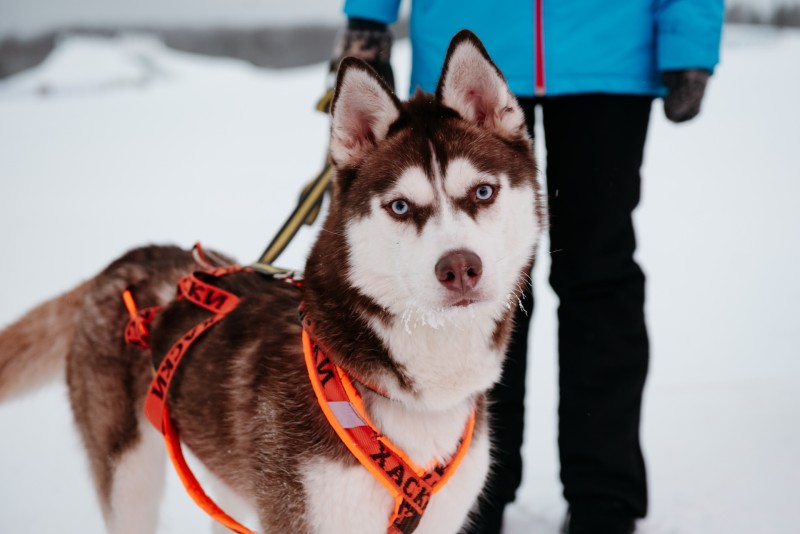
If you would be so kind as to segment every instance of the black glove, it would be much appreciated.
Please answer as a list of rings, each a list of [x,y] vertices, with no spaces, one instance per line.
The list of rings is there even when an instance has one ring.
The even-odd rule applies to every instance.
[[[394,91],[394,78],[390,61],[391,49],[393,40],[391,32],[386,24],[370,20],[357,18],[351,18],[348,22],[347,28],[342,31],[337,39],[330,64],[328,86],[331,90],[335,82],[336,73],[341,60],[351,56],[365,60],[384,80]]]
[[[664,100],[664,108],[666,117],[673,122],[680,123],[694,118],[699,112],[706,85],[711,73],[702,69],[687,69],[683,70],[666,71],[662,72],[662,81],[668,89],[668,93]]]

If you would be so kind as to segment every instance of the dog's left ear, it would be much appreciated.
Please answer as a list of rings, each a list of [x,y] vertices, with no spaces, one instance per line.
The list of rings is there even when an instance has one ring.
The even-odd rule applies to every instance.
[[[466,120],[488,129],[505,138],[518,139],[527,137],[524,113],[509,88],[503,75],[490,58],[484,47],[475,34],[468,30],[461,30],[451,41],[444,63],[443,71],[436,90],[436,98],[442,104],[455,110]]]
[[[387,85],[368,64],[359,59],[348,57],[340,63],[334,97],[331,107],[332,118],[330,148],[331,158],[335,166],[346,166],[354,164],[364,156],[366,152],[386,137],[389,127],[400,117],[400,102]]]

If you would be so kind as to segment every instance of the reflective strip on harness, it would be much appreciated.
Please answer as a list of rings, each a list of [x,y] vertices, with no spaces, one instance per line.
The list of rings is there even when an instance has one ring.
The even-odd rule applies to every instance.
[[[474,427],[475,413],[471,414],[455,455],[446,466],[438,464],[428,471],[418,467],[386,437],[380,434],[369,420],[360,395],[345,372],[336,366],[311,338],[306,328],[311,322],[304,315],[302,340],[307,370],[319,404],[328,421],[342,441],[365,468],[388,490],[395,500],[395,506],[389,521],[388,534],[410,534],[416,529],[431,498],[446,482],[456,469],[468,450]]]
[[[358,414],[352,403],[344,401],[334,401],[329,402],[329,406],[341,426],[346,429],[362,426],[368,426],[367,424]]]

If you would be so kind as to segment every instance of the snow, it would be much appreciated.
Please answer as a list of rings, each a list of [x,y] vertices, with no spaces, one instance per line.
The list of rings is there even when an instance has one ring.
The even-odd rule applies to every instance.
[[[800,301],[800,216],[795,206],[800,195],[800,70],[789,68],[800,56],[800,32],[727,28],[722,63],[709,88],[701,117],[686,125],[669,124],[655,103],[645,161],[642,205],[637,213],[640,262],[648,275],[648,319],[652,344],[652,363],[644,406],[643,439],[650,476],[652,511],[638,531],[647,534],[794,532],[799,524],[800,420],[798,305]],[[248,261],[255,259],[291,210],[302,185],[320,169],[326,144],[326,118],[312,109],[325,79],[325,65],[280,72],[257,69],[242,62],[177,53],[144,36],[109,39],[74,37],[63,40],[45,64],[0,83],[0,325],[6,325],[35,304],[75,285],[130,247],[148,242],[172,242],[189,247],[196,239]],[[64,386],[59,384],[0,406],[0,532],[104,532],[85,459],[72,424]],[[548,255],[545,241],[535,273],[536,301],[528,379],[525,480],[516,504],[507,512],[506,534],[556,534],[563,514],[555,443],[556,406],[555,299],[547,285]],[[160,533],[207,531],[209,520],[189,501],[170,470]],[[304,229],[279,263],[300,268],[315,230]],[[395,55],[399,87],[406,87],[409,47],[401,41]]]

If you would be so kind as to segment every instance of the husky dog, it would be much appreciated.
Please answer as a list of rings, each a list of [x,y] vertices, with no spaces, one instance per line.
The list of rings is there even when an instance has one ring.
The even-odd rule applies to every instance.
[[[458,449],[468,419],[476,413],[471,443],[449,482],[433,496],[415,532],[422,534],[456,533],[465,524],[491,466],[485,392],[499,379],[515,307],[533,260],[534,246],[543,224],[533,153],[522,110],[478,39],[466,30],[452,40],[435,95],[419,93],[403,104],[365,63],[349,57],[340,66],[332,106],[330,153],[336,172],[329,213],[307,261],[302,288],[247,271],[220,278],[218,286],[242,297],[242,304],[195,342],[175,377],[168,404],[181,438],[220,484],[222,507],[236,515],[242,505],[257,513],[262,533],[375,534],[385,532],[395,500],[351,454],[328,423],[317,402],[305,368],[297,309],[301,302],[315,321],[314,335],[330,350],[329,358],[353,377],[371,421],[419,467],[448,461]],[[173,300],[177,279],[201,267],[190,252],[173,247],[151,246],[130,251],[84,285],[43,304],[0,332],[0,399],[9,398],[59,374],[65,365],[71,406],[87,452],[108,533],[155,533],[166,456],[161,436],[142,416],[142,407],[153,373],[150,355],[158,362],[180,336],[209,315],[185,300]],[[149,353],[125,344],[122,338],[127,316],[120,294],[129,287],[141,306],[164,306],[152,325]]]

